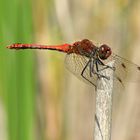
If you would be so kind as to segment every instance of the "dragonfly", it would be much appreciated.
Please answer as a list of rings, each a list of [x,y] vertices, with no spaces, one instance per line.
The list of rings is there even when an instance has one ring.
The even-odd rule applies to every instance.
[[[128,59],[123,58],[116,54],[112,52],[111,48],[108,45],[104,44],[96,45],[91,41],[87,39],[82,39],[84,40],[74,42],[73,44],[50,45],[27,44],[17,43],[12,44],[7,47],[7,48],[12,49],[18,49],[16,50],[23,49],[43,49],[60,51],[61,52],[66,53],[65,62],[66,66],[75,76],[92,85],[97,86],[97,80],[102,77],[109,80],[111,78],[108,76],[106,76],[100,73],[102,71],[105,69],[112,69],[114,72],[114,80],[118,83],[124,86],[125,81],[128,81],[130,76],[135,74],[136,76],[134,80],[134,81],[138,81],[140,77],[140,66],[137,65],[132,62],[127,60]],[[107,63],[113,60],[115,60],[115,64],[114,67],[110,67]]]

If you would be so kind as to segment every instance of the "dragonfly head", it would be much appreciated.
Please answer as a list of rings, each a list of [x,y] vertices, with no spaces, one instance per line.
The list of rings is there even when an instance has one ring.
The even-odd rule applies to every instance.
[[[103,60],[107,59],[111,54],[112,52],[110,47],[105,44],[104,44],[100,46],[99,49],[99,58]]]

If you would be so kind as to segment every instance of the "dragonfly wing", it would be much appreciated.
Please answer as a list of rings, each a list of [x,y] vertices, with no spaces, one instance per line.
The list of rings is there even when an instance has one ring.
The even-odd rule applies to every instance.
[[[124,84],[122,83],[130,81],[132,82],[136,82],[140,81],[140,66],[137,65],[119,56],[114,54],[113,58],[115,59],[115,69],[116,67],[115,74],[115,79],[117,79],[120,83]]]
[[[67,69],[71,72],[77,77],[87,83],[92,85],[96,86],[97,78],[97,76],[95,75],[94,74],[91,78],[90,74],[90,71],[89,66],[87,66],[83,74],[84,75],[81,75],[83,70],[87,64],[89,60],[90,59],[84,56],[73,53],[69,53],[71,54],[67,54],[65,60],[65,64]]]

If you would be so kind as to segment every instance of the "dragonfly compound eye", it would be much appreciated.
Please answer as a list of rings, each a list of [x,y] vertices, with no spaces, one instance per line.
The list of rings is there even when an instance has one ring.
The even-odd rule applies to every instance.
[[[112,52],[111,53],[111,48],[109,47],[105,44],[104,44],[100,46],[99,51],[99,55],[100,59],[104,60],[108,58],[111,54]]]

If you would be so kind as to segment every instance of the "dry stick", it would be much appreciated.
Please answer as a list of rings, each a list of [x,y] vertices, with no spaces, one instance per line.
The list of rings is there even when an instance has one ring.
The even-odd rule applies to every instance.
[[[95,123],[95,129],[94,140],[111,140],[111,124],[112,118],[111,120],[112,112],[112,107],[113,85],[113,75],[114,71],[110,68],[107,68],[100,72],[103,76],[104,75],[111,78],[108,80],[104,78],[100,78],[97,83],[96,98],[96,109],[95,114],[96,112],[95,118],[96,122]],[[111,67],[115,67],[114,66],[115,61],[112,61],[107,64],[108,65]]]

